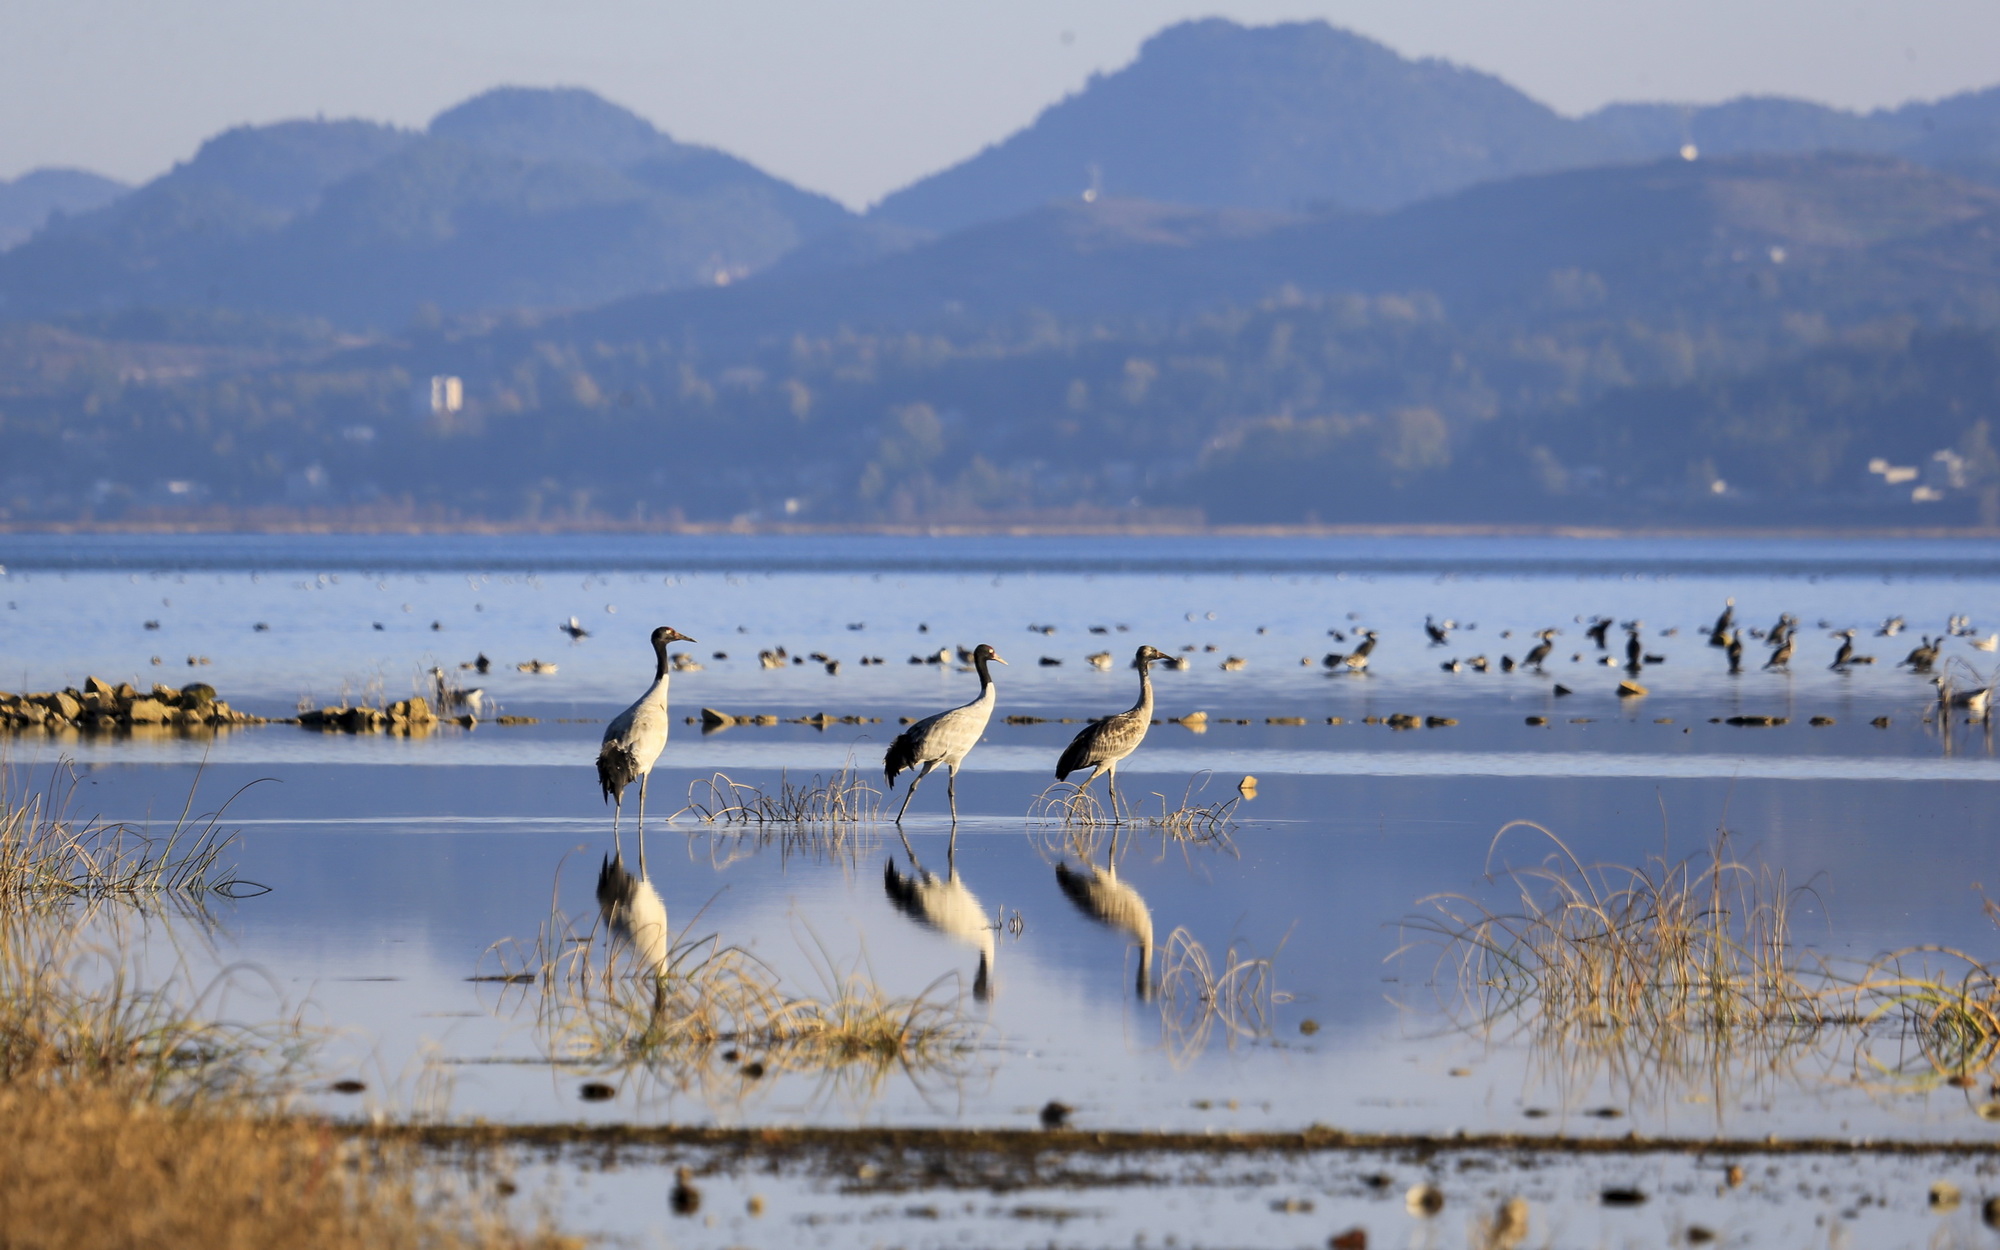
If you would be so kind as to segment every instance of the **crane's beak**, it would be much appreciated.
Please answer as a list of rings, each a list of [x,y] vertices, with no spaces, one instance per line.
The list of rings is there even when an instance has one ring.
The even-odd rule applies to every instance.
[[[699,641],[670,628],[669,632],[669,636],[671,640],[681,641],[691,643]]]
[[[1007,665],[1007,662],[996,653],[991,656],[991,662],[1003,665]]]

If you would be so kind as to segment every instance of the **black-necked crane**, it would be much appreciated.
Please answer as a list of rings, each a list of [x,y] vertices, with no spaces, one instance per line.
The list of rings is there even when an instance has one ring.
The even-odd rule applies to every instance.
[[[1625,623],[1628,634],[1626,644],[1627,670],[1633,673],[1641,672],[1644,662],[1644,651],[1641,633],[1644,622],[1636,620]]]
[[[1125,934],[1141,950],[1135,990],[1142,1001],[1151,999],[1151,965],[1154,949],[1152,917],[1145,902],[1135,889],[1118,879],[1116,872],[1116,837],[1114,833],[1104,869],[1088,861],[1080,871],[1058,862],[1055,871],[1058,886],[1077,909],[1092,920]]]
[[[647,784],[650,773],[668,738],[668,690],[671,667],[667,648],[673,641],[696,641],[663,624],[652,632],[650,641],[656,656],[655,680],[639,698],[606,726],[597,760],[597,769],[604,797],[614,803],[614,839],[618,839],[624,789],[635,780],[641,785],[639,821],[640,875],[646,877],[643,821]],[[618,851],[622,861],[622,843]]]
[[[567,634],[574,640],[579,640],[590,635],[590,631],[582,625],[577,617],[573,615],[566,621],[558,625],[559,630]]]
[[[955,829],[948,849],[947,875],[941,879],[921,866],[906,837],[903,842],[914,872],[908,875],[899,872],[892,857],[885,863],[884,888],[890,902],[897,910],[954,941],[973,948],[979,954],[972,987],[975,1000],[986,1002],[992,994],[992,972],[996,949],[995,927],[976,898],[955,871]]]
[[[1432,646],[1441,646],[1447,643],[1453,622],[1447,621],[1442,624],[1435,622],[1432,616],[1427,614],[1424,624],[1424,629]]]
[[[1139,671],[1140,688],[1137,702],[1128,710],[1088,725],[1074,737],[1057,762],[1055,774],[1058,781],[1065,781],[1073,773],[1088,768],[1092,772],[1078,786],[1079,793],[1087,789],[1100,774],[1107,774],[1114,816],[1118,810],[1115,782],[1116,766],[1138,748],[1150,728],[1154,707],[1154,694],[1150,676],[1150,664],[1168,657],[1152,645],[1142,645],[1136,650],[1132,665]]]
[[[1729,672],[1733,674],[1740,673],[1743,653],[1743,645],[1741,637],[1741,631],[1732,631],[1729,636],[1725,647],[1729,665]]]
[[[1599,650],[1608,650],[1607,634],[1609,629],[1615,622],[1613,618],[1600,616],[1594,618],[1588,627],[1584,631],[1587,637],[1591,639]]]
[[[952,822],[956,824],[955,775],[966,756],[983,734],[997,700],[997,691],[988,666],[993,663],[1006,663],[990,645],[981,643],[968,656],[980,679],[980,694],[971,702],[921,719],[899,734],[885,753],[884,775],[892,791],[899,774],[909,769],[918,769],[895,821],[899,826],[921,780],[942,763],[947,769],[949,800]]]

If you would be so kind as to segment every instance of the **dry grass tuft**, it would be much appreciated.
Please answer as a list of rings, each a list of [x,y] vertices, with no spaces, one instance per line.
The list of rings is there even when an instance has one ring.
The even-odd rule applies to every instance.
[[[494,1250],[582,1246],[544,1231],[529,1234],[507,1219],[496,1196],[476,1197],[431,1167],[411,1147],[355,1141],[311,1120],[168,1108],[128,1098],[118,1091],[88,1086],[0,1087],[0,1120],[10,1127],[0,1138],[0,1225],[7,1245],[45,1250],[261,1250],[298,1246],[327,1250]]]
[[[809,784],[796,784],[783,772],[775,793],[752,784],[737,782],[720,773],[690,783],[687,805],[682,810],[706,823],[743,826],[797,825],[808,826],[846,826],[877,823],[881,815],[881,792],[863,778],[851,764],[828,777],[815,774]]]
[[[66,815],[79,778],[66,760],[53,770],[45,790],[16,799],[17,775],[0,768],[0,900],[8,903],[121,899],[139,901],[167,898],[193,903],[210,894],[233,896],[264,892],[264,887],[242,880],[220,858],[235,836],[217,828],[228,802],[211,814],[193,816],[194,786],[175,824],[162,836],[149,836],[128,825],[72,820]]]
[[[1540,866],[1501,873],[1516,893],[1517,909],[1500,913],[1465,895],[1439,895],[1419,901],[1432,910],[1404,922],[1419,937],[1398,950],[1434,945],[1444,1010],[1463,1028],[1531,1043],[1558,1085],[1581,1091],[1602,1075],[1631,1096],[1659,1100],[1697,1090],[1719,1109],[1744,1098],[1744,1086],[1813,1069],[1827,1079],[1907,1088],[1991,1070],[2000,1058],[2000,983],[1989,968],[1963,952],[1927,947],[1892,953],[1848,971],[1830,960],[1802,955],[1790,936],[1791,892],[1780,874],[1735,860],[1725,830],[1700,854],[1676,861],[1654,855],[1639,866],[1584,865],[1551,831],[1517,820],[1496,833],[1494,848],[1513,829],[1534,830],[1556,848]]]
[[[1045,788],[1032,803],[1028,815],[1042,830],[1044,844],[1088,857],[1101,832],[1120,829],[1145,829],[1186,847],[1203,847],[1236,853],[1230,831],[1236,827],[1232,818],[1241,796],[1206,804],[1197,801],[1198,792],[1204,789],[1212,774],[1203,772],[1190,779],[1178,804],[1170,807],[1168,797],[1157,791],[1148,796],[1159,804],[1157,812],[1149,811],[1146,796],[1132,804],[1121,795],[1115,808],[1099,799],[1095,790],[1060,781]]]
[[[1177,1069],[1188,1066],[1220,1035],[1229,1046],[1270,1037],[1274,1003],[1289,1001],[1289,996],[1274,990],[1274,959],[1244,957],[1232,943],[1219,962],[1186,928],[1175,928],[1161,948],[1157,1000],[1169,1059]]]

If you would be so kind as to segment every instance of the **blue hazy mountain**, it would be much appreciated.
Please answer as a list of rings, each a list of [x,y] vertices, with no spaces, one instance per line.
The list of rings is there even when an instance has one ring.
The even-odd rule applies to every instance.
[[[70,214],[96,209],[125,193],[130,188],[122,182],[80,169],[44,168],[29,171],[12,180],[0,179],[0,251],[28,238],[56,213]]]
[[[883,218],[944,231],[1096,191],[1102,196],[1292,212],[1320,206],[1387,208],[1458,189],[1473,182],[1619,158],[1623,151],[1615,139],[1566,119],[1496,77],[1435,60],[1410,60],[1367,38],[1316,21],[1247,28],[1219,18],[1174,25],[1146,42],[1132,65],[1093,78],[1083,90],[1047,108],[1029,127],[952,167],[888,196],[874,212]]]
[[[66,218],[0,258],[0,314],[50,316],[134,307],[216,307],[322,318],[349,325],[400,325],[423,305],[445,312],[593,304],[643,291],[733,280],[772,263],[803,240],[850,219],[845,209],[712,149],[677,143],[642,119],[581,90],[499,89],[446,111],[422,134],[359,121],[298,121],[232,130],[205,143],[193,159],[104,208]]]
[[[1378,43],[1317,21],[1254,27],[1212,18],[1170,27],[1147,42],[1133,62],[1046,109],[1031,125],[966,160],[887,196],[873,211],[878,218],[947,231],[1096,193],[1103,196],[1283,212],[1393,208],[1486,181],[1589,165],[1657,160],[1692,144],[1703,154],[1853,151],[1899,155],[1990,180],[2000,169],[2000,88],[1863,114],[1789,98],[1748,97],[1712,106],[1619,103],[1579,119],[1566,118],[1495,77],[1435,59],[1407,59]]]

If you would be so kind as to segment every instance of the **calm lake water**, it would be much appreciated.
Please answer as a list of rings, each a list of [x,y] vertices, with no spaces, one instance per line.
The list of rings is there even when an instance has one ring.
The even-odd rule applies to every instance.
[[[255,726],[220,735],[18,736],[5,749],[16,778],[43,781],[63,757],[83,771],[71,814],[171,825],[198,778],[198,811],[225,800],[241,872],[271,892],[145,926],[163,957],[250,966],[239,1011],[304,1005],[332,1027],[328,1075],[358,1074],[372,1090],[325,1106],[414,1105],[443,1078],[449,1114],[504,1120],[1030,1126],[1053,1098],[1084,1128],[1299,1128],[1882,1137],[2000,1142],[1983,1090],[1884,1076],[1835,1043],[1711,1064],[1622,1060],[1454,1010],[1449,964],[1417,923],[1442,893],[1519,906],[1500,870],[1544,863],[1556,845],[1511,821],[1536,821],[1587,863],[1695,856],[1725,824],[1735,856],[1784,875],[1795,941],[1846,967],[1920,943],[2000,956],[1985,892],[2000,888],[2000,763],[1983,728],[1936,718],[1932,686],[1896,661],[1956,616],[1970,621],[1942,650],[1964,678],[1996,658],[1969,645],[2000,627],[2000,546],[1971,542],[1308,539],[136,537],[0,536],[0,689],[42,690],[83,681],[208,682],[236,707],[272,717],[344,697],[400,699],[484,653],[487,720],[406,740]],[[507,968],[499,943],[532,940],[556,907],[587,927],[611,824],[591,766],[604,721],[651,679],[647,632],[665,622],[700,641],[671,686],[677,725],[650,788],[647,854],[673,924],[751,951],[800,993],[824,993],[829,967],[961,1011],[975,1046],[943,1062],[856,1079],[550,1062],[562,1046],[533,987],[470,979]],[[832,845],[748,838],[674,812],[714,773],[767,788],[851,764],[872,781],[898,721],[970,699],[974,675],[910,657],[985,641],[1000,649],[999,714],[961,776],[955,846],[940,778],[924,785],[905,828],[866,823]],[[1122,771],[1126,789],[1168,805],[1229,803],[1245,774],[1259,781],[1216,839],[1190,845],[1143,827],[1120,840],[1115,876],[1150,915],[1153,948],[1142,998],[1140,937],[1084,914],[1058,881],[1086,863],[1033,808],[1076,721],[1129,707],[1137,687],[1126,661],[1142,641],[1190,658],[1156,677],[1161,718],[1206,711],[1204,731],[1161,723]],[[991,998],[971,996],[980,940],[924,925],[891,904],[884,865],[911,873],[911,858],[943,877],[948,863],[991,921]],[[1161,989],[1159,975],[1197,950],[1212,962],[1269,960],[1263,990],[1218,1014]],[[1730,597],[1743,626],[1802,621],[1790,673],[1762,672],[1762,644],[1734,676],[1706,633]],[[1597,615],[1642,623],[1644,697],[1620,697],[1616,669],[1583,631]],[[734,714],[879,717],[873,724],[740,726],[707,736],[677,719],[706,706]],[[1364,627],[1381,635],[1367,675],[1330,675],[1319,660]],[[1498,671],[1547,626],[1562,629],[1544,673]],[[1840,629],[1877,662],[1830,671]],[[1398,712],[1457,722],[1405,731],[1365,721]],[[841,660],[762,668],[759,651]],[[1424,618],[1459,623],[1446,645],[1428,643]],[[614,1084],[614,1098],[582,1101],[590,1080]],[[1726,724],[1743,715],[1786,718],[1768,728]]]

